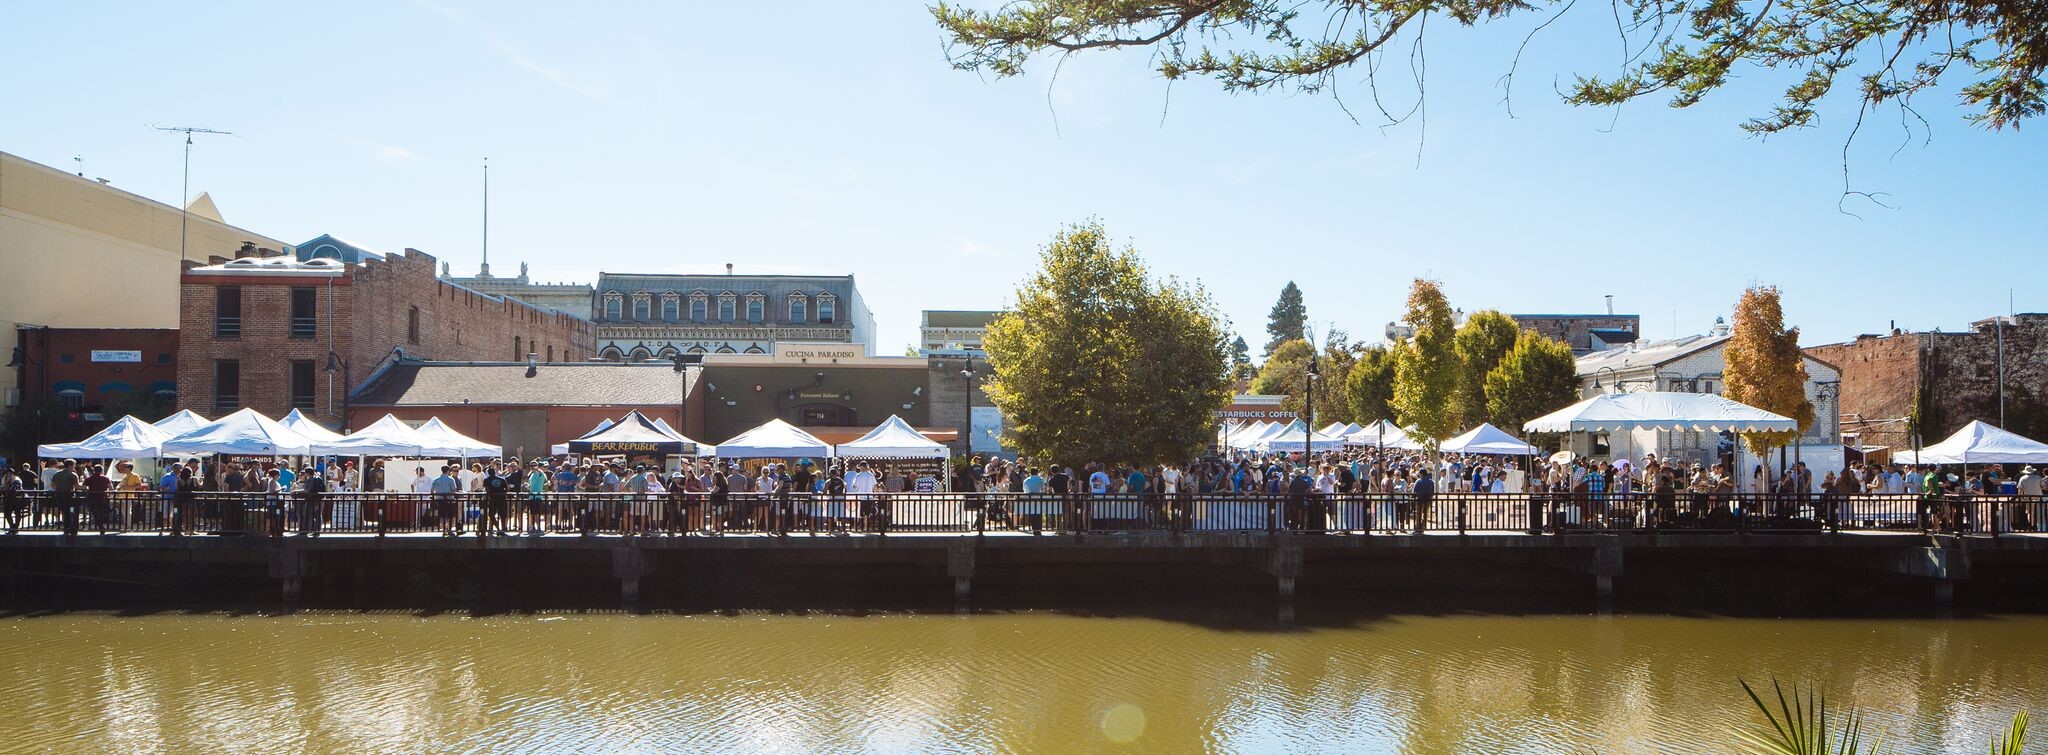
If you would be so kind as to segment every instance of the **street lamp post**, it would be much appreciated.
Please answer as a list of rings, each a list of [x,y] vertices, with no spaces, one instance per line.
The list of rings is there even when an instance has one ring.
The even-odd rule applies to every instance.
[[[339,371],[342,376],[341,434],[346,434],[350,432],[350,419],[349,415],[351,390],[350,361],[339,357],[335,351],[329,350],[324,371],[332,372]]]
[[[960,437],[963,443],[962,454],[967,455],[972,455],[972,414],[974,395],[974,382],[978,375],[970,358],[964,362],[964,366],[960,373],[964,380],[965,386],[965,393],[962,431]]]
[[[1603,390],[1599,376],[1601,372],[1609,373],[1614,379],[1614,387],[1618,390],[1620,381],[1617,372],[1610,366],[1603,366],[1596,370],[1596,379],[1592,389],[1597,393]]]

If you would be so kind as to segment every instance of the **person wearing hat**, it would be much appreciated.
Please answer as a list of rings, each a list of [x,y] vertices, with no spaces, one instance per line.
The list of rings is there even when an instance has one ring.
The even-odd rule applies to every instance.
[[[2044,488],[2042,479],[2034,466],[2028,465],[2022,468],[2020,475],[2016,482],[2016,493],[2023,502],[2029,521],[2030,528],[2035,531],[2041,531],[2044,526],[2044,517],[2048,517],[2048,502],[2043,499]]]

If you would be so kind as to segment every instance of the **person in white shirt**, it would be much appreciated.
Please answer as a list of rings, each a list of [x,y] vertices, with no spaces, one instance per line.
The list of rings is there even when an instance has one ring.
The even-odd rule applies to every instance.
[[[1108,494],[1110,482],[1109,476],[1102,468],[1096,468],[1089,476],[1089,493],[1098,495]]]
[[[875,492],[877,481],[875,474],[869,470],[867,462],[856,462],[854,471],[845,477],[845,483],[848,494],[856,495],[868,495]]]
[[[1180,471],[1177,467],[1168,465],[1160,472],[1162,491],[1167,494],[1177,494],[1182,476]]]

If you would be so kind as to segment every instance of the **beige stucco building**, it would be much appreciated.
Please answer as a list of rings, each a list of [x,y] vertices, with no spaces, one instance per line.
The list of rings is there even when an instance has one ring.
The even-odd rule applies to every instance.
[[[12,354],[22,326],[77,328],[177,328],[180,318],[180,208],[0,151],[0,354]],[[184,237],[189,257],[204,262],[209,255],[231,255],[246,242],[274,249],[287,249],[281,241],[224,223],[204,193],[193,202]],[[0,394],[9,410],[21,403],[20,369],[0,369]]]

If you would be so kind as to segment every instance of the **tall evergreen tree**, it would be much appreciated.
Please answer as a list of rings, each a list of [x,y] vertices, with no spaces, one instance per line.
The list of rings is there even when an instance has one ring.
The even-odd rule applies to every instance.
[[[1238,381],[1250,380],[1256,373],[1256,369],[1252,363],[1248,345],[1241,335],[1236,335],[1230,345],[1230,367],[1232,379]]]
[[[1152,282],[1135,249],[1113,250],[1099,222],[1064,228],[1042,252],[1036,274],[1019,287],[1008,313],[991,322],[985,342],[991,374],[985,391],[1005,415],[1004,442],[1030,457],[1079,467],[1089,461],[1118,461],[1142,464],[1182,461],[1213,440],[1214,414],[1229,400],[1228,357],[1222,321],[1202,288],[1172,279]]]
[[[1269,359],[1280,345],[1292,340],[1305,340],[1307,315],[1302,293],[1294,282],[1288,281],[1269,315],[1269,323],[1266,330],[1270,337],[1262,354]]]

